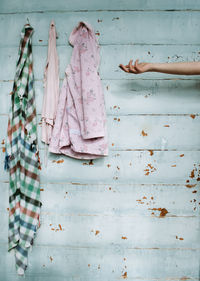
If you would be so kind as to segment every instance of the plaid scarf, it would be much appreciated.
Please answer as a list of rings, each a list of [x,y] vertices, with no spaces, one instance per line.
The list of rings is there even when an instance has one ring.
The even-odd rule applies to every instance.
[[[9,113],[6,148],[5,169],[9,170],[9,232],[8,236],[9,246],[9,250],[15,248],[16,267],[19,275],[23,275],[28,263],[28,249],[33,244],[33,240],[37,229],[40,225],[39,221],[40,207],[41,209],[40,194],[39,171],[40,167],[37,139],[37,132],[35,100],[35,95],[33,86],[34,78],[33,74],[32,45],[31,39],[33,32],[33,28],[27,23],[22,30],[15,76],[14,80],[13,89],[11,93],[11,105]]]

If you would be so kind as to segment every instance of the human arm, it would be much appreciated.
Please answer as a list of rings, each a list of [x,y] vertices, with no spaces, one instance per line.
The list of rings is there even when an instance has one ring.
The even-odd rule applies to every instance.
[[[128,64],[126,65],[120,64],[119,67],[124,71],[128,73],[139,74],[146,72],[156,72],[172,74],[185,75],[200,75],[200,62],[185,62],[165,63],[141,63],[137,62],[140,61],[137,59],[134,64],[135,65],[132,64],[133,60],[130,60]]]

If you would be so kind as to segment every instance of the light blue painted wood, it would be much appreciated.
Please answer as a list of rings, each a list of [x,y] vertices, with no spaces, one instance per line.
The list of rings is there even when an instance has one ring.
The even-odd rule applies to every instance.
[[[40,155],[42,164],[41,177],[41,183],[61,183],[66,182],[93,183],[104,183],[109,184],[113,183],[142,184],[187,184],[186,181],[189,180],[191,184],[197,184],[199,173],[198,169],[200,164],[200,151],[178,151],[154,151],[154,158],[150,155],[149,151],[110,151],[109,156],[105,158],[97,159],[93,161],[93,165],[89,165],[89,161],[83,161],[63,156],[59,156],[54,154],[49,155],[47,168],[43,167],[44,150],[40,150]],[[8,179],[7,171],[2,171],[0,175],[0,181],[7,181]],[[3,162],[2,149],[1,152],[1,164],[3,167]],[[194,178],[190,178],[191,173],[194,169]],[[59,164],[55,161],[62,160]],[[180,154],[184,154],[184,157],[180,157]]]
[[[107,120],[109,139],[109,147],[111,151],[149,150],[166,150],[187,151],[187,156],[189,151],[200,151],[200,116],[180,115],[167,116],[163,115],[140,115],[142,116],[134,115],[108,115]],[[0,140],[5,140],[5,133],[7,129],[7,116],[0,116],[0,122],[2,125],[0,133]],[[38,124],[38,135],[41,136],[41,114],[38,117],[39,126]],[[44,150],[44,142],[43,144],[39,138],[39,147]],[[182,153],[177,152],[177,157]],[[0,147],[6,147],[0,143]],[[153,154],[150,160],[154,160]]]
[[[131,280],[160,280],[179,279],[187,276],[197,281],[199,277],[199,250],[190,250],[164,249],[160,250],[156,249],[124,249],[114,243],[109,249],[108,247],[102,248],[83,248],[46,246],[34,247],[30,257],[30,266],[27,275],[28,280],[31,280],[37,276],[38,280],[43,280],[42,278],[48,277],[63,280],[75,280],[82,281],[86,280],[93,281],[95,275],[95,280],[119,280],[126,271],[127,273],[127,277]],[[13,257],[6,253],[6,246],[2,246],[0,251],[5,253],[4,259],[1,260],[1,269],[0,273],[3,279],[16,280],[14,275],[15,273]]]
[[[160,210],[151,210],[152,208],[165,208],[168,212],[167,217],[191,217],[199,216],[199,184],[193,187],[188,187],[182,184],[161,185],[157,184],[152,185],[148,184],[119,184],[115,183],[109,184],[72,184],[68,183],[52,184],[45,184],[43,183],[41,187],[41,197],[43,204],[43,215],[53,214],[56,208],[56,212],[59,216],[63,214],[75,216],[122,216],[137,217],[148,216],[160,219]],[[5,199],[0,206],[0,212],[4,215],[8,213],[8,203]],[[3,199],[8,196],[8,183],[2,183],[1,194]]]
[[[189,1],[185,0],[175,0],[177,1],[171,0],[166,1],[154,0],[119,0],[101,1],[95,0],[91,1],[89,0],[82,2],[78,0],[71,1],[67,1],[57,0],[56,2],[53,0],[45,0],[41,1],[37,0],[33,1],[19,0],[18,1],[14,0],[9,0],[9,2],[5,0],[1,0],[0,9],[1,13],[9,13],[24,12],[40,11],[38,12],[45,11],[57,11],[64,12],[62,11],[81,10],[148,10],[164,10],[168,9],[173,10],[188,10],[186,9],[196,10],[200,9],[200,5],[198,1],[192,0]]]
[[[102,79],[110,80],[117,79],[129,79],[133,80],[138,78],[143,79],[180,79],[180,76],[155,73],[145,73],[140,75],[140,77],[125,73],[117,66],[121,63],[127,63],[131,58],[134,59],[140,58],[141,61],[157,62],[161,61],[164,62],[191,61],[200,59],[200,48],[194,45],[190,46],[185,45],[177,46],[168,46],[136,45],[125,45],[127,46],[119,45],[108,45],[101,47],[101,62],[99,71]],[[0,49],[0,64],[5,66],[0,69],[0,80],[13,80],[15,72],[15,65],[17,57],[18,48],[14,47],[7,48],[5,47]],[[36,46],[33,48],[34,64],[34,69],[35,79],[42,80],[47,54],[47,46]],[[70,60],[70,56],[73,48],[69,46],[60,46],[57,48],[60,62],[60,78],[64,77],[65,70]],[[194,79],[194,78],[199,79],[198,75],[190,77],[186,76],[181,76],[181,78]]]
[[[131,114],[163,114],[161,115],[170,114],[200,114],[200,84],[199,80],[192,79],[186,80],[179,79],[169,80],[145,80],[141,79],[137,76],[138,80],[102,80],[103,87],[106,105],[107,114],[116,116]],[[10,102],[10,98],[9,94],[12,90],[13,81],[7,82],[0,82],[0,90],[2,98],[5,102],[0,103],[0,110],[1,114],[7,114],[9,109]],[[43,97],[43,81],[35,81],[35,88],[37,108],[37,113],[41,115],[42,105],[41,101]],[[63,80],[60,80],[61,86]]]
[[[72,49],[68,44],[69,33],[79,20],[86,20],[91,23],[95,30],[101,46],[101,57],[100,74],[103,84],[108,118],[110,157],[89,162],[76,160],[62,156],[49,155],[47,168],[43,166],[44,148],[40,142],[40,154],[42,163],[41,178],[41,199],[43,203],[41,218],[41,228],[38,232],[33,250],[29,255],[29,265],[25,280],[30,281],[73,281],[115,281],[120,279],[153,281],[180,280],[199,280],[199,260],[200,256],[199,239],[199,169],[200,165],[199,138],[199,116],[200,102],[200,91],[199,76],[173,76],[155,73],[149,73],[141,75],[127,75],[118,68],[118,63],[126,63],[131,58],[154,62],[167,61],[200,60],[199,37],[200,27],[199,23],[200,3],[196,1],[160,1],[156,0],[124,1],[66,1],[62,0],[48,1],[0,0],[0,35],[3,39],[0,43],[0,89],[2,100],[0,104],[0,160],[2,168],[4,156],[3,150],[7,124],[7,116],[10,103],[9,93],[12,87],[19,41],[20,30],[28,17],[35,30],[33,38],[33,47],[36,96],[38,117],[40,122],[43,91],[42,80],[47,54],[48,27],[51,19],[55,19],[59,37],[57,42],[60,61],[60,76],[62,84],[65,69],[70,60]],[[0,281],[15,281],[20,279],[16,276],[13,253],[7,253],[8,174],[1,169],[0,178],[1,194],[0,217]],[[161,211],[167,209],[165,217],[160,217]],[[40,137],[42,124],[38,124],[38,131]],[[59,159],[64,159],[63,163],[55,163]]]
[[[19,36],[18,25],[14,24],[18,22],[19,26],[22,26],[28,17],[30,22],[34,26],[35,34],[33,38],[33,45],[47,45],[48,39],[48,33],[49,23],[53,17],[55,21],[58,34],[57,45],[66,45],[71,31],[78,22],[82,20],[91,23],[95,31],[99,33],[98,39],[101,44],[165,44],[169,45],[174,44],[199,44],[200,40],[199,36],[200,30],[200,25],[199,20],[200,12],[147,12],[142,12],[138,11],[134,12],[83,12],[35,14],[18,14],[10,16],[11,15],[0,15],[0,22],[8,27],[5,29],[0,29],[0,37],[6,39],[1,41],[0,46],[17,46]],[[7,32],[7,28],[13,30],[12,34]]]

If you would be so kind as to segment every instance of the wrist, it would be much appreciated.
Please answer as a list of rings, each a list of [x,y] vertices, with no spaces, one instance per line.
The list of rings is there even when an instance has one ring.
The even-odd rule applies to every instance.
[[[148,63],[148,70],[146,70],[150,72],[151,71],[155,71],[155,64],[153,63]]]

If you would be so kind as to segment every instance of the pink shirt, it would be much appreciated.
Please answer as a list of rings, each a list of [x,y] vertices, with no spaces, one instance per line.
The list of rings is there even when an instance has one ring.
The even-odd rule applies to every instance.
[[[68,155],[75,158],[86,159],[92,159],[108,155],[108,146],[106,124],[106,118],[104,97],[100,78],[97,71],[98,69],[100,60],[99,47],[95,34],[91,26],[85,22],[80,22],[77,27],[74,28],[69,39],[70,44],[74,47],[70,63],[65,72],[65,76],[60,94],[58,108],[54,127],[49,149],[50,152]]]
[[[59,94],[59,66],[58,57],[56,49],[56,33],[55,24],[53,20],[50,25],[49,34],[48,54],[47,61],[44,74],[44,94],[43,98],[42,117],[42,141],[48,144],[49,144],[50,141],[55,120]]]

